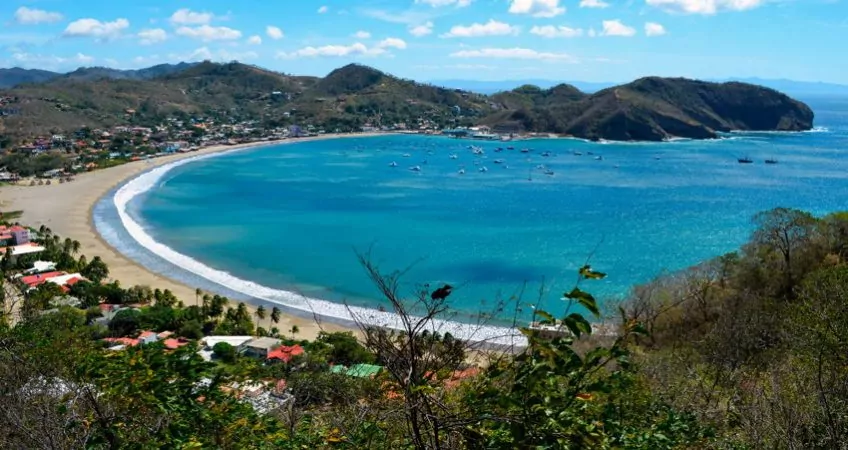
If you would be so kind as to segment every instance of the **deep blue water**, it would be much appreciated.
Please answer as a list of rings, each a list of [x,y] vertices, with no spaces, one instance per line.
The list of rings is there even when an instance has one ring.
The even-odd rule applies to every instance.
[[[422,136],[391,136],[321,141],[269,147],[232,153],[174,168],[156,188],[134,200],[130,213],[159,241],[214,268],[274,288],[300,291],[310,296],[377,306],[378,296],[357,261],[356,251],[368,251],[385,271],[412,267],[404,279],[409,290],[417,283],[448,282],[459,287],[452,297],[455,307],[468,314],[489,309],[496,299],[520,293],[526,281],[525,304],[535,300],[544,279],[543,307],[556,311],[562,291],[573,286],[577,269],[591,256],[592,267],[610,274],[607,279],[584,286],[608,302],[665,270],[677,270],[735,249],[749,238],[753,214],[777,206],[800,208],[819,214],[848,208],[844,200],[848,186],[848,99],[808,99],[821,132],[785,134],[735,134],[724,140],[634,144],[600,144],[571,140],[537,140],[508,143],[483,143]],[[472,144],[483,146],[486,158],[475,156],[467,147]],[[735,159],[749,155],[756,163],[742,166]],[[552,177],[535,168],[541,163],[555,172]],[[767,157],[779,159],[778,165],[762,164]],[[512,145],[517,149],[495,152],[495,148]],[[414,165],[422,166],[419,174],[407,169]],[[602,162],[587,153],[603,156]]]

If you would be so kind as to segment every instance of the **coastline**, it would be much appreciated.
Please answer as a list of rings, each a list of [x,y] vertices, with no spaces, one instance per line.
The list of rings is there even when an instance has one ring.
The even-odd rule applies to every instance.
[[[228,146],[213,146],[193,152],[172,155],[154,159],[138,161],[78,175],[74,182],[37,186],[4,186],[0,191],[0,207],[4,210],[22,210],[24,214],[17,220],[33,227],[44,225],[63,237],[68,237],[81,243],[80,253],[89,257],[99,256],[110,268],[110,279],[119,280],[124,286],[147,285],[154,288],[169,289],[188,306],[195,302],[195,287],[151,271],[121,253],[109,244],[99,233],[94,224],[93,211],[98,202],[111,191],[143,173],[155,168],[194,157],[239,151],[260,147],[307,141],[379,136],[385,133],[359,133],[340,135],[332,134],[294,140],[274,141],[243,144]],[[321,331],[358,331],[336,323],[320,322],[300,317],[283,310],[279,324],[274,324],[284,335],[294,326],[299,327],[298,338],[314,340]],[[266,318],[256,325],[270,328],[270,320]],[[245,302],[252,313],[256,306]]]

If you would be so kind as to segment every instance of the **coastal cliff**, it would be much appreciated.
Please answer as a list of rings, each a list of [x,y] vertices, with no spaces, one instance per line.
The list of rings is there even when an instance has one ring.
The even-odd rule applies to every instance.
[[[551,133],[595,140],[658,141],[676,137],[709,139],[731,130],[801,131],[812,128],[814,114],[808,106],[774,90],[746,83],[712,83],[680,78],[647,77],[589,95],[565,83],[546,89],[528,85],[490,96],[456,89],[448,89],[399,78],[364,65],[352,64],[335,70],[323,78],[288,75],[236,62],[221,64],[207,62],[159,66],[130,72],[95,68],[83,69],[39,83],[34,81],[0,93],[0,97],[15,102],[3,122],[11,140],[46,134],[55,129],[72,131],[84,126],[96,128],[123,125],[155,126],[173,116],[210,115],[229,121],[253,121],[268,128],[295,125],[342,132],[383,127],[433,131],[460,126],[487,125],[502,133]]]
[[[553,103],[544,101],[554,92],[541,91],[528,96],[528,87],[493,96],[505,110],[487,117],[484,121],[495,128],[557,133],[594,140],[641,141],[658,141],[676,137],[699,139],[717,138],[718,133],[736,130],[763,131],[799,131],[812,129],[814,114],[807,105],[769,88],[743,83],[714,83],[678,78],[646,77],[627,84],[606,89],[592,95],[559,97],[560,101]],[[559,86],[546,91],[564,90]]]

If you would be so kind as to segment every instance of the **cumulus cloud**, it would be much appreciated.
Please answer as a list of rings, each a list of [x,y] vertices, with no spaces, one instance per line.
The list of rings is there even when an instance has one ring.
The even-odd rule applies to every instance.
[[[183,36],[200,40],[205,42],[221,40],[235,40],[241,38],[242,34],[240,31],[226,27],[216,27],[208,25],[202,25],[197,27],[181,27],[176,30],[176,34]]]
[[[142,45],[150,45],[163,42],[167,39],[168,36],[166,30],[159,28],[154,29],[144,29],[138,33],[138,37],[140,38],[139,43]]]
[[[468,26],[462,26],[460,25],[452,27],[449,32],[441,35],[446,38],[461,37],[466,38],[470,37],[497,36],[517,34],[519,30],[518,27],[512,26],[506,23],[496,21],[492,19],[485,24],[475,23]]]
[[[43,67],[56,67],[64,65],[77,64],[89,64],[95,61],[94,57],[80,53],[70,57],[64,57],[49,55],[34,54],[23,52],[17,52],[10,55],[13,60],[23,65],[37,65]]]
[[[322,14],[326,13],[329,11],[329,7],[327,6],[321,6],[317,11],[317,13]]]
[[[231,61],[236,60],[243,61],[252,59],[256,59],[260,56],[254,51],[240,52],[232,52],[225,49],[214,51],[207,46],[203,46],[188,53],[169,53],[167,60],[174,61],[197,61],[201,60],[222,61]],[[150,58],[139,57],[134,60],[137,64],[149,64],[153,62],[153,58],[159,59],[158,54]]]
[[[377,48],[384,49],[389,48],[404,49],[408,46],[404,40],[397,38],[387,38],[377,43]]]
[[[566,9],[565,7],[561,7],[558,0],[510,0],[511,4],[509,10],[510,13],[517,14],[528,14],[535,17],[550,18],[565,13]]]
[[[258,35],[254,35],[250,37],[249,37],[247,41],[248,44],[253,45],[260,45],[262,42],[262,38]]]
[[[457,7],[465,7],[470,5],[473,0],[415,0],[415,4],[425,4],[429,5],[433,7],[438,7],[454,5]]]
[[[450,54],[451,57],[460,58],[481,58],[504,59],[541,60],[572,62],[577,62],[573,56],[563,53],[541,52],[531,49],[515,47],[517,48],[486,48],[474,50],[462,50]]]
[[[212,13],[204,12],[196,12],[186,8],[182,8],[173,13],[169,20],[173,25],[205,25],[210,23],[214,16]]]
[[[667,33],[664,27],[660,24],[651,22],[647,22],[644,27],[645,33],[648,37],[665,35]]]
[[[33,25],[45,23],[55,23],[60,21],[64,18],[62,14],[38,9],[33,9],[22,6],[17,9],[14,15],[14,19],[16,23],[24,25]]]
[[[620,21],[621,20],[607,20],[602,22],[602,30],[600,34],[603,36],[611,36],[630,37],[634,36],[636,32],[635,28],[627,26]]]
[[[371,38],[371,33],[364,31],[360,30],[353,34],[352,36],[358,39],[367,39]]]
[[[409,30],[410,34],[417,37],[422,37],[431,34],[433,30],[434,23],[429,21],[425,23],[420,25],[410,27]]]
[[[377,56],[386,52],[381,48],[369,48],[360,42],[349,45],[329,45],[317,47],[310,46],[299,49],[293,52],[286,53],[282,52],[278,54],[278,58],[321,57],[329,57],[366,56]]]
[[[581,0],[579,6],[582,8],[605,8],[611,5],[601,0]]]
[[[548,38],[569,38],[582,36],[584,32],[579,28],[572,28],[564,26],[557,26],[548,25],[544,26],[533,26],[529,33]]]
[[[669,12],[689,14],[698,14],[711,15],[723,10],[730,11],[742,11],[755,8],[763,4],[767,0],[646,0],[646,5],[657,7]]]
[[[98,20],[90,18],[83,18],[70,23],[63,32],[63,36],[70,37],[91,37],[99,39],[112,39],[118,37],[122,31],[129,27],[130,23],[127,19],[121,18],[111,22],[102,22]]]
[[[267,26],[266,29],[266,34],[272,39],[277,40],[281,39],[285,36],[284,35],[283,31],[279,28],[275,26]]]

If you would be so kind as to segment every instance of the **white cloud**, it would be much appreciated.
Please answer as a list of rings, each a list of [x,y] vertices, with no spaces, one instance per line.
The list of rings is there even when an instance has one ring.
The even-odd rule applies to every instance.
[[[465,7],[470,5],[473,0],[415,0],[415,4],[425,4],[429,5],[433,7],[438,7],[454,5],[457,7]]]
[[[423,24],[411,27],[409,29],[410,34],[417,37],[422,37],[431,34],[433,30],[434,23],[429,21]]]
[[[581,0],[579,6],[582,8],[605,8],[611,5],[601,0]]]
[[[742,11],[755,8],[763,4],[767,0],[646,0],[646,5],[657,7],[670,12],[690,14],[698,14],[711,15],[723,10],[732,11]]]
[[[647,22],[644,27],[645,33],[648,37],[655,36],[659,36],[664,35],[667,33],[664,27],[660,24],[651,22]]]
[[[349,45],[330,45],[318,47],[308,46],[290,53],[282,52],[278,53],[278,58],[320,57],[335,57],[358,56],[378,56],[385,53],[384,49],[379,47],[369,48],[360,42]]]
[[[495,21],[493,19],[484,24],[475,23],[468,26],[464,26],[458,25],[451,28],[449,32],[442,35],[445,38],[460,37],[466,38],[471,37],[492,36],[513,35],[518,33],[519,29],[506,23]]]
[[[226,27],[216,27],[208,25],[202,25],[197,27],[181,27],[176,30],[176,34],[183,36],[201,40],[205,42],[220,40],[235,40],[241,38],[242,34],[240,31]]]
[[[253,45],[260,45],[262,42],[262,38],[258,35],[252,35],[247,41],[248,44]]]
[[[577,62],[573,56],[563,53],[541,52],[532,49],[522,48],[484,48],[477,50],[462,50],[450,54],[451,57],[462,58],[481,58],[504,59],[541,60],[556,60],[570,62]]]
[[[277,40],[281,39],[285,36],[284,35],[283,31],[279,28],[275,26],[267,26],[266,29],[266,34],[272,39]]]
[[[90,18],[86,18],[77,20],[69,24],[64,31],[63,35],[69,37],[93,37],[99,39],[110,39],[118,37],[122,31],[129,27],[130,23],[127,19],[121,18],[111,22],[102,22],[98,20]]]
[[[569,38],[582,36],[584,32],[583,29],[577,28],[572,28],[564,26],[557,26],[548,25],[544,26],[533,26],[529,33],[548,38]]]
[[[352,36],[358,39],[367,39],[371,38],[371,33],[364,31],[360,30],[353,34]]]
[[[32,54],[24,52],[16,52],[11,55],[12,59],[19,63],[31,65],[37,65],[45,67],[55,67],[63,65],[76,64],[89,64],[95,61],[94,57],[82,53],[78,53],[71,57],[62,57],[50,55]]]
[[[214,17],[213,13],[203,12],[196,12],[186,8],[182,8],[173,13],[169,20],[173,25],[205,25],[210,23]]]
[[[620,21],[621,20],[607,20],[602,22],[603,29],[600,34],[603,36],[611,36],[630,37],[634,36],[636,32],[635,28],[627,26]]]
[[[317,11],[319,14],[323,14],[328,12],[329,11],[329,7],[325,6],[321,6]]]
[[[515,14],[528,14],[537,17],[550,18],[565,13],[566,8],[559,5],[559,0],[509,0],[512,1],[508,12]]]
[[[63,19],[63,14],[37,9],[33,9],[22,6],[15,11],[14,18],[18,24],[27,25],[32,25],[46,23],[55,23]]]
[[[166,30],[159,28],[154,29],[145,29],[139,32],[138,36],[140,39],[139,43],[142,45],[150,45],[163,42],[167,39],[168,36]]]
[[[407,45],[405,41],[401,39],[397,38],[387,38],[377,43],[377,48],[383,49],[390,48],[402,49],[406,49]]]

